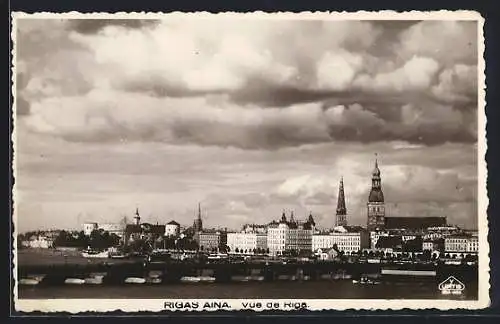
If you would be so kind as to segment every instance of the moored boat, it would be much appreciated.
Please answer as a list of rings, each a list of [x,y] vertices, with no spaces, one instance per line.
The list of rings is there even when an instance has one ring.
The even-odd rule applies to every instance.
[[[158,284],[162,283],[162,279],[158,277],[148,277],[147,279],[146,277],[146,282],[150,284]]]
[[[286,281],[293,281],[297,280],[297,277],[294,275],[278,275],[277,280]]]
[[[89,277],[84,279],[85,283],[85,284],[98,285],[102,284],[103,282],[103,277]]]
[[[102,252],[91,250],[88,250],[84,251],[80,254],[85,258],[109,258],[110,255],[108,251],[100,251]]]
[[[84,279],[76,278],[68,278],[63,282],[66,284],[77,285],[81,285],[85,283],[85,281]]]
[[[39,283],[39,281],[35,279],[29,278],[22,278],[24,279],[20,279],[18,283],[20,284],[18,285],[24,285],[31,286],[38,285]]]
[[[145,278],[135,277],[127,277],[124,282],[128,284],[143,284],[147,281],[146,280]]]
[[[201,283],[202,282],[209,283],[211,282],[215,282],[216,278],[212,276],[200,276],[199,278]]]
[[[196,283],[200,282],[200,277],[188,276],[184,276],[183,277],[182,276],[180,280],[181,282],[190,283]]]

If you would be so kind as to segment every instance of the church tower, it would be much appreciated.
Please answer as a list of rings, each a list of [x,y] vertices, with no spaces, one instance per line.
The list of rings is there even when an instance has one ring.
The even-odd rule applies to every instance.
[[[341,178],[340,183],[339,189],[337,206],[336,213],[335,226],[346,226],[347,224],[347,218],[346,220],[347,213],[345,199],[344,189],[343,178]]]
[[[372,173],[372,185],[368,199],[367,208],[367,226],[368,230],[372,231],[374,230],[383,229],[385,225],[385,209],[384,196],[382,191],[381,184],[380,170],[378,166],[378,161],[376,158],[375,163],[375,167]]]
[[[198,207],[198,214],[197,219],[194,220],[193,229],[195,233],[201,232],[203,230],[201,214],[201,206],[199,202]]]
[[[135,216],[134,217],[135,221],[135,225],[140,225],[140,217],[138,208],[136,208]]]

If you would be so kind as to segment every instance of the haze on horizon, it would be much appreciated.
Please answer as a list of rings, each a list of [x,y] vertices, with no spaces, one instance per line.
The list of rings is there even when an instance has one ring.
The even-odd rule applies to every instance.
[[[186,16],[161,20],[25,19],[17,20],[15,158],[16,170],[15,197],[18,231],[45,228],[80,228],[84,221],[119,222],[126,214],[130,222],[137,206],[144,221],[165,223],[171,220],[190,226],[201,201],[205,226],[239,229],[244,223],[266,223],[279,218],[283,209],[294,212],[296,218],[304,218],[311,212],[321,227],[333,226],[340,176],[344,179],[349,224],[366,225],[366,207],[375,152],[378,156],[388,216],[447,216],[449,223],[477,229],[477,22],[437,21],[318,21],[241,19],[225,17],[201,20]]]

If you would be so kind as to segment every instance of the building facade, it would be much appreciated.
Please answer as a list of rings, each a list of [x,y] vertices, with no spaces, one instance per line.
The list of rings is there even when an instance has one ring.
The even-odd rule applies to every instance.
[[[22,242],[22,246],[30,248],[37,248],[46,249],[51,248],[53,247],[54,239],[44,235],[35,235],[28,238],[30,239]]]
[[[312,237],[312,251],[317,252],[315,251],[329,249],[333,247],[335,243],[334,242],[334,237],[328,233],[319,233],[317,234],[313,234]]]
[[[468,243],[471,238],[471,237],[463,235],[454,235],[445,238],[444,241],[445,248],[445,252],[467,252]]]
[[[197,236],[198,236],[198,241],[200,250],[205,251],[217,250],[218,249],[227,242],[226,237],[225,239],[225,234],[219,231],[206,231],[202,232],[199,232]]]
[[[334,237],[333,241],[339,251],[342,251],[348,254],[360,251],[369,247],[369,233],[363,228],[359,226],[340,226],[334,228],[334,231],[330,234]]]
[[[267,244],[271,255],[281,255],[287,252],[294,252],[299,253],[310,252],[312,248],[312,235],[314,228],[314,221],[311,214],[307,221],[295,221],[292,213],[289,221],[288,221],[284,212],[279,222],[273,222],[268,226],[267,235]]]
[[[370,248],[372,249],[376,249],[376,245],[380,237],[387,237],[391,234],[387,231],[371,231],[370,234]]]
[[[339,188],[338,200],[337,205],[336,214],[335,225],[338,226],[346,226],[347,224],[347,212],[345,200],[344,187],[343,178],[341,178]]]
[[[169,236],[178,236],[180,233],[180,224],[172,220],[173,221],[171,221],[165,225],[165,233],[164,235],[168,237]]]
[[[357,226],[336,226],[332,232],[328,233],[322,233],[313,235],[312,240],[312,247],[313,251],[329,249],[335,246],[338,251],[342,251],[347,254],[360,251],[369,247],[370,243],[369,233],[361,227]]]
[[[256,250],[262,251],[267,249],[267,233],[251,233],[241,232],[239,233],[227,233],[227,244],[230,252],[242,252],[246,251],[249,252],[258,251]]]
[[[380,170],[378,166],[378,162],[376,159],[375,163],[375,167],[372,173],[372,185],[368,199],[367,208],[367,227],[369,231],[378,230],[383,229],[385,225],[385,206],[384,197],[381,185],[381,174]]]
[[[98,223],[94,222],[83,223],[83,229],[84,235],[90,236],[91,232],[98,229]]]
[[[467,242],[466,251],[467,252],[477,253],[479,249],[479,244],[478,237],[476,236],[471,236],[468,240]]]
[[[102,224],[98,224],[98,229],[101,230],[108,232],[110,234],[114,234],[121,238],[124,236],[125,230],[125,224],[113,223],[106,223]]]

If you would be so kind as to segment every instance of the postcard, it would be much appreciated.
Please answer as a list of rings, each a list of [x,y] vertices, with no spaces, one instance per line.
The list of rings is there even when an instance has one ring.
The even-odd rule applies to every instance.
[[[17,312],[151,311],[158,312],[309,310],[481,309],[489,305],[489,257],[486,178],[484,19],[473,11],[379,12],[228,13],[12,13],[13,65],[13,215],[13,298]]]

